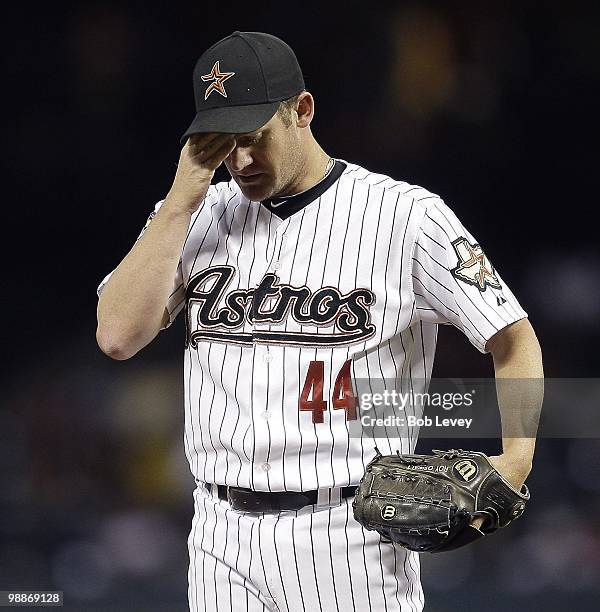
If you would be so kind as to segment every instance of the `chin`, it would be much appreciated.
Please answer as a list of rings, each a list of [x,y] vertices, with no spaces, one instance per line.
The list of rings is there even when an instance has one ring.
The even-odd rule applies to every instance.
[[[243,195],[250,200],[259,202],[268,198],[272,195],[272,189],[265,188],[264,186],[243,186],[238,184]]]

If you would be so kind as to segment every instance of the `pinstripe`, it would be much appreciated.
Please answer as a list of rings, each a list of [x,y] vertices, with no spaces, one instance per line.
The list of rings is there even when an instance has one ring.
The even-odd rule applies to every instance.
[[[226,259],[225,261],[227,265],[230,259],[229,254],[229,249],[228,247],[231,234],[231,227],[234,222],[236,212],[242,200],[239,197],[237,203],[233,209],[230,222],[227,229],[225,243],[224,247]],[[221,437],[221,434],[226,415],[228,410],[229,396],[225,393],[225,401],[221,423],[218,433],[218,437],[222,448],[224,449],[225,447]],[[227,356],[229,346],[225,346],[223,360],[223,366],[220,371],[220,378],[221,388],[224,388],[223,376],[223,372]],[[225,453],[225,479],[229,472],[229,452]]]
[[[280,563],[277,544],[277,526],[279,522],[280,518],[278,516],[273,527],[273,542],[276,562],[277,564],[279,575],[285,602],[286,610],[289,612],[290,608],[288,601]],[[272,598],[276,599],[271,596]]]
[[[370,185],[367,185],[367,192],[364,204],[363,213],[361,223],[361,227],[358,242],[356,266],[355,267],[355,273],[354,286],[357,286],[358,270],[360,262],[360,253],[362,252],[361,247],[364,224],[369,197],[370,191]],[[361,459],[364,464],[365,462],[365,456],[363,436],[361,436]]]
[[[461,317],[458,313],[441,300],[438,295],[429,290],[422,280],[418,276],[412,275],[413,280],[418,281],[422,288],[446,310],[450,312],[457,317]],[[415,296],[423,298],[426,301],[427,297],[414,291]]]
[[[366,559],[366,550],[365,552],[366,545],[365,534],[362,530],[362,537],[363,541],[362,550],[363,561],[365,573],[367,598],[369,603],[369,610],[374,610],[371,602],[371,590],[369,586],[369,576]]]
[[[268,440],[267,445],[267,449],[266,462],[268,463],[270,459],[271,449],[271,431],[269,421],[269,419],[266,419],[265,422],[267,430]],[[270,375],[270,368],[267,368],[266,373],[267,378],[266,383],[266,398],[267,402],[266,406],[266,410],[270,410],[269,401]],[[268,471],[266,475],[267,481],[267,487],[269,491],[272,491],[270,484],[269,475]]]
[[[413,380],[414,380],[412,368],[413,366],[413,359],[408,361],[408,367],[409,375],[408,379],[409,385],[409,390],[412,396],[414,396],[414,387]],[[416,442],[416,434],[414,429],[409,429],[409,440],[411,452]],[[410,336],[410,344],[412,349],[414,350],[414,344],[415,346],[413,328],[414,327],[410,326],[407,331]]]
[[[453,296],[453,290],[448,287],[435,277],[429,273],[429,272],[423,265],[419,260],[413,257],[412,261],[418,264],[419,266],[428,277],[432,279],[435,283],[444,289]]]
[[[238,549],[236,555],[235,568],[239,573],[239,556],[241,548],[241,543],[239,539],[237,539]],[[239,535],[240,529],[240,522],[241,516],[240,514],[236,514],[237,521],[236,530]]]
[[[382,191],[378,214],[377,219],[377,226],[376,226],[374,243],[373,256],[371,267],[371,287],[375,286],[373,282],[376,258],[377,258],[377,249],[379,234],[379,230],[383,206],[383,202],[385,194],[385,191]],[[384,299],[387,303],[387,288],[384,283],[384,291],[385,297]],[[383,335],[383,331],[385,316],[385,309],[384,311],[381,326]],[[384,279],[386,278],[386,274],[384,272]],[[386,273],[387,271],[387,261],[386,263]],[[366,341],[364,344],[366,350]],[[388,241],[388,245],[391,243]],[[388,251],[389,254],[389,248]]]
[[[395,358],[394,359],[394,354],[391,347],[391,339],[387,339],[387,346],[393,366],[393,370],[395,374],[394,376],[395,380],[395,385],[397,380],[400,380],[400,393],[402,393],[402,380],[399,376],[399,374]],[[400,442],[402,440],[402,436],[399,429],[400,425],[397,423],[396,428],[397,437]]]
[[[311,246],[306,269],[306,273],[305,284],[307,284],[309,278],[311,265],[313,260],[313,252],[315,240],[317,232],[319,216],[321,209],[321,203],[322,199],[320,196],[317,203],[316,219],[315,217],[314,228],[312,235]],[[317,436],[316,425],[313,421],[313,427],[316,440],[316,446],[314,454],[314,463],[317,482],[317,488],[319,488],[319,472],[317,468],[317,461],[319,446],[319,437]],[[317,350],[315,347],[314,355],[315,361],[317,356]],[[302,385],[302,380],[299,376],[299,384]],[[302,332],[303,327],[301,323],[300,329]],[[300,397],[300,391],[297,396]]]
[[[375,248],[373,254],[373,258],[371,270],[371,286],[374,286],[373,276],[377,253],[377,246],[379,242],[379,231],[385,191],[382,191],[382,194],[379,208],[379,212],[375,234]],[[386,263],[384,271],[384,291],[385,295],[384,300],[384,311],[381,324],[382,334],[381,333],[380,345],[383,338],[383,331],[385,324],[385,315],[386,313],[385,304],[387,304],[388,293],[387,286],[387,276],[388,262],[391,245],[391,239],[388,239],[388,251],[386,257]],[[383,352],[378,350],[376,353],[379,369],[381,376],[381,380],[384,381],[384,387],[386,378],[381,361],[381,357]],[[391,454],[392,450],[387,424],[385,427],[386,437]],[[394,209],[394,216],[392,222],[392,230],[395,218],[397,206]],[[396,200],[396,205],[397,205],[398,198]],[[382,569],[382,576],[383,574],[383,567]]]
[[[319,582],[316,571],[316,563],[314,551],[313,528],[313,517],[314,513],[310,513],[310,526],[309,530],[311,546],[312,564],[314,575],[317,596],[319,604],[319,610],[323,611],[319,586]]]
[[[206,467],[208,458],[208,454],[206,448],[204,444],[204,436],[202,428],[199,425],[200,433],[200,442],[205,458],[204,463],[202,480],[207,483],[206,472]],[[199,407],[200,399],[202,396],[202,389],[204,382],[204,372],[202,368],[200,368],[200,375],[199,373],[200,380],[200,391],[198,394],[198,411],[196,412],[199,420],[200,409]],[[199,456],[197,453],[196,458],[196,473],[200,472],[198,463],[199,461]],[[200,364],[200,355],[198,350],[196,350],[195,353],[199,366]]]
[[[406,246],[407,233],[413,210],[415,201],[416,200],[412,199],[410,208],[408,214],[408,218],[406,223],[404,229],[401,247],[401,253],[404,254]],[[399,329],[400,317],[402,310],[402,304],[400,304],[400,308],[398,308],[397,316],[397,320],[395,329],[395,333],[398,333]],[[403,269],[404,259],[401,255],[400,262],[400,269],[399,274],[400,282],[402,282],[403,274]]]
[[[206,554],[204,550],[204,540],[206,533],[205,529],[206,523],[208,519],[208,515],[206,509],[206,501],[204,497],[202,499],[204,519],[202,526],[202,536],[201,540],[200,547],[202,554],[202,577],[203,599],[203,609],[206,610],[206,594],[205,589],[206,589],[204,572],[205,564],[205,558]],[[198,596],[196,590],[196,601]]]
[[[249,415],[250,414],[252,433],[252,463],[250,467],[250,488],[254,490],[255,461],[254,461],[256,448],[255,435],[254,410],[250,407]],[[254,388],[255,356],[256,352],[256,346],[254,343],[252,354],[251,377],[251,389]],[[252,284],[252,271],[256,258],[256,249],[253,249],[253,255],[248,274],[248,279]],[[261,210],[260,207],[257,211],[254,230],[253,242],[256,243],[256,234]]]
[[[462,309],[458,306],[459,310],[463,313],[463,318],[455,311],[450,308],[440,300],[438,296],[428,290],[419,278],[413,275],[413,280],[418,280],[422,287],[424,289],[438,302],[448,311],[453,313],[463,323],[462,328],[466,335],[475,340],[475,334],[479,335],[482,339],[486,339],[475,327],[471,320]],[[423,311],[429,311],[439,313],[439,310],[428,307],[418,306],[417,309]],[[426,301],[425,296],[416,292],[415,291],[415,296],[420,297]],[[473,331],[466,325],[468,322],[473,329]]]
[[[354,286],[358,286],[358,271],[360,264],[360,256],[364,249],[361,249],[363,236],[364,224],[366,213],[368,208],[371,185],[369,183],[367,186],[367,191],[365,203],[363,210],[363,214],[361,222],[361,227],[359,236],[357,253],[358,253],[356,266],[355,273]],[[366,341],[363,345],[363,352],[366,348]]]
[[[336,534],[332,535],[330,527],[331,527],[331,508],[328,511],[327,537],[327,541],[329,544],[329,554],[331,571],[332,583],[333,587],[336,610],[339,612],[339,604],[338,600],[336,584],[334,568],[333,561],[332,546],[332,542]]]
[[[415,580],[410,582],[410,587],[411,600],[410,598],[411,608],[412,608],[414,603],[414,609],[418,611],[418,609],[424,605],[421,589],[418,589],[418,594],[419,598],[418,602],[414,602],[414,590],[413,585],[418,584],[419,578],[419,573],[413,565],[412,560],[417,560],[419,559],[410,553],[406,553],[405,556],[408,560],[408,564],[414,574]]]
[[[334,482],[335,478],[333,460],[333,453],[335,445],[333,430],[333,418],[329,418],[329,428],[331,436],[331,449],[330,456],[331,480]],[[323,273],[321,277],[321,286],[324,286],[325,282],[325,275],[327,267],[332,232],[330,231],[328,234],[323,265]],[[332,212],[330,227],[333,227],[335,216],[339,185],[339,181],[337,181],[333,198],[333,202],[331,206]],[[333,389],[332,383],[334,374],[333,369],[329,367],[329,389]],[[317,456],[317,453],[315,453],[315,460]],[[316,356],[316,350],[315,352],[315,358]]]
[[[213,506],[213,512],[215,512],[215,527],[213,531],[213,542],[211,548],[211,554],[214,558],[215,563],[214,567],[212,583],[215,587],[215,604],[218,611],[220,609],[219,602],[219,590],[216,586],[218,584],[217,577],[217,569],[219,562],[217,556],[214,554],[215,542],[214,540],[217,527],[217,518],[216,513]]]
[[[229,534],[230,530],[228,518],[228,512],[230,511],[227,507],[224,514],[225,530],[225,540],[223,550],[223,562],[226,563],[227,555],[227,548],[229,540]],[[228,566],[228,575],[227,582],[229,589],[229,596],[230,612],[233,612],[232,595],[231,566]],[[216,587],[220,583],[216,582]]]
[[[321,208],[321,197],[319,197],[317,204],[317,209],[316,216],[314,224],[314,228],[312,232],[311,245],[308,261],[306,268],[306,273],[305,284],[308,283],[308,279],[310,274],[310,270],[313,259],[313,253],[315,241],[318,225],[318,221]],[[301,332],[303,327],[301,323],[300,328]]]
[[[210,406],[208,412],[208,421],[212,420],[212,414],[216,389],[213,373],[211,370],[211,352],[214,345],[211,343],[208,349],[207,361],[208,379],[212,386],[212,395],[210,399]],[[216,476],[216,468],[217,452],[213,442],[211,428],[208,428],[208,433],[210,445],[213,450],[214,461],[213,464],[213,473],[212,478],[208,482],[214,483]],[[205,481],[206,479],[206,469],[208,465],[208,459],[205,466]],[[201,409],[199,404],[198,409]]]
[[[407,563],[409,567],[411,567],[409,554],[407,551],[403,551],[403,570],[407,581],[408,589],[406,596],[406,599],[410,606],[412,610],[417,608],[413,608],[413,581],[409,579],[407,568]],[[397,550],[395,545],[394,547],[394,555],[396,559]]]
[[[448,268],[447,267],[447,266],[438,261],[436,258],[434,258],[432,254],[423,246],[417,241],[415,242],[415,246],[417,247],[421,250],[435,263],[446,272]]]
[[[197,582],[195,574],[197,559],[195,543],[197,528],[197,524],[199,519],[198,514],[198,502],[194,496],[194,513],[190,535],[188,540],[190,561],[188,575],[188,596],[190,607],[193,607],[194,611],[197,610]]]
[[[348,573],[348,577],[350,586],[350,590],[352,605],[353,612],[356,612],[356,606],[355,601],[353,584],[350,569],[351,566],[350,563],[349,545],[348,532],[349,506],[346,502],[346,513],[344,531],[346,546],[346,556]]]
[[[302,605],[302,609],[306,610],[303,593],[302,584],[300,577],[297,555],[296,551],[295,530],[295,521],[292,521],[292,550],[293,550],[295,566],[298,584]],[[298,513],[296,510],[295,515],[297,519]]]
[[[254,490],[254,478],[256,466],[255,456],[256,454],[256,437],[255,430],[254,411],[251,404],[249,413],[250,415],[251,423],[249,427],[252,429],[252,450],[250,470],[250,488]],[[253,389],[254,387],[255,360],[256,354],[256,344],[253,344],[252,349],[252,357],[251,380],[250,388]]]
[[[485,341],[485,337],[479,330],[475,325],[472,320],[458,303],[457,304],[457,305],[465,320],[468,321],[471,326],[473,330],[478,335]]]
[[[234,387],[234,395],[237,407],[236,416],[236,421],[232,435],[232,448],[235,448],[233,443],[239,422],[241,410],[239,399],[238,386],[240,369],[242,358],[242,349],[238,347],[239,357],[238,365],[236,369],[236,375]],[[246,227],[250,210],[250,204],[248,200],[245,215],[241,231],[241,235],[240,246],[236,255],[236,269],[239,269],[239,260],[243,247],[244,239],[246,232]],[[240,486],[240,479],[243,463],[242,459],[237,451],[235,451],[240,464],[236,480],[236,486]],[[238,283],[237,288],[240,288],[241,279],[238,273]],[[228,472],[225,473],[225,480],[227,482]],[[227,262],[229,260],[227,254]]]
[[[387,284],[389,263],[393,239],[393,235],[400,194],[398,194],[396,198],[390,232],[390,236],[388,240],[388,247],[386,259],[385,272],[384,277],[386,281],[384,304],[382,321],[381,326],[381,334],[379,344],[384,340],[383,336],[385,327],[386,316],[388,315],[387,307],[388,299],[388,291]],[[389,346],[389,339],[388,341],[388,348]]]
[[[395,595],[399,610],[401,610],[402,606],[400,602],[399,593],[400,588],[398,579],[397,574],[397,565],[396,546],[392,545],[394,553],[394,572],[393,572],[396,583],[396,590]]]
[[[282,454],[283,476],[283,491],[287,490],[286,481],[286,472],[289,471],[285,468],[287,440],[287,432],[285,424],[286,421],[285,416],[285,403],[286,380],[285,375],[286,370],[285,366],[282,370],[282,378],[281,391],[282,395],[281,408],[281,418],[283,433],[283,449]],[[281,253],[283,246],[283,239],[281,236],[279,244],[279,249],[277,257],[279,261],[281,258]],[[285,344],[282,348],[282,354],[283,362],[286,363],[286,357],[285,353],[286,349]],[[282,237],[286,233],[290,223],[288,223],[279,227],[285,227],[282,233]],[[269,330],[271,330],[271,324],[269,324]]]
[[[210,482],[206,476],[206,467],[208,463],[208,452],[204,443],[204,437],[203,428],[199,426],[200,430],[200,444],[204,453],[204,465],[202,471],[202,480],[205,482]],[[202,396],[202,389],[204,386],[204,370],[200,368],[200,391],[198,394],[198,410],[196,414],[198,415],[198,421],[200,424],[200,399]],[[196,349],[196,358],[198,361],[199,366],[200,364],[200,352]],[[199,472],[198,463],[199,457],[197,454],[196,459],[196,467]],[[207,434],[210,432],[206,432]]]
[[[271,242],[271,225],[274,218],[274,214],[271,214],[269,219],[268,228],[268,234],[265,252],[265,260],[267,260],[269,269],[272,267],[272,262],[275,252],[275,244],[273,244],[273,252],[270,258],[268,254],[269,246]],[[270,394],[269,396],[270,380],[270,368],[266,368],[266,374],[267,378],[266,383],[266,404],[265,408],[268,412],[270,408],[269,402]],[[269,462],[271,450],[271,433],[269,421],[270,420],[266,419],[266,425],[268,438],[267,447],[266,462]],[[272,491],[269,478],[269,471],[266,475],[267,481],[267,487],[269,491]]]
[[[264,564],[264,556],[262,553],[260,556],[261,564],[263,572],[265,584],[268,592],[271,599],[275,600],[271,591],[268,583],[268,579]],[[262,521],[258,520],[258,546],[259,550],[263,550],[261,543],[261,527]]]
[[[381,539],[378,543],[379,561],[381,575],[382,587],[381,585],[382,593],[382,597],[384,604],[385,611],[387,612],[387,600],[385,590],[385,580],[383,566],[381,546]]]
[[[348,213],[342,246],[338,276],[337,285],[339,287],[341,283],[342,270],[344,261],[344,253],[350,222],[351,206],[348,206]],[[349,439],[346,439],[346,467],[348,471],[348,479],[346,484],[351,485],[351,479],[350,468],[348,459],[349,455],[350,444]],[[350,202],[352,204],[356,180],[353,180],[352,183],[350,197]],[[346,431],[349,436],[348,423],[345,420]],[[332,447],[332,456],[331,461],[333,461],[333,444]],[[331,354],[331,359],[333,359],[333,348]],[[349,355],[349,349],[346,358],[347,359]]]
[[[301,457],[303,446],[302,428],[300,426],[300,411],[297,409],[297,424],[300,440],[300,448],[297,454],[299,479],[300,485],[300,490],[304,490],[302,483],[302,472]],[[290,267],[290,283],[294,270],[294,264],[296,260],[297,251],[302,232],[306,209],[303,209],[298,230],[298,239],[297,239]],[[298,384],[301,385],[301,359],[298,359]],[[300,387],[298,390],[296,397],[300,397]],[[284,328],[287,331],[287,319]],[[298,349],[299,353],[301,354],[302,349]]]
[[[308,284],[308,280],[310,273],[310,269],[313,259],[313,251],[315,244],[315,239],[319,225],[319,215],[321,212],[321,197],[317,203],[317,214],[315,220],[315,227],[312,233],[312,240],[310,244],[310,253],[308,257],[308,263],[306,267],[306,277],[305,284]],[[315,464],[315,473],[317,476],[317,490],[319,487],[319,471],[317,467],[317,461],[319,454],[319,437],[317,434],[317,425],[313,421],[313,428],[315,433],[315,437],[317,441],[314,454]],[[315,362],[317,358],[317,350],[315,347]],[[300,331],[302,331],[302,323],[300,326]],[[311,533],[311,542],[312,540],[312,531]],[[331,425],[331,417],[329,420]]]
[[[252,545],[254,528],[256,521],[252,521],[250,532],[249,552],[248,567],[247,576],[252,576],[252,567],[253,549]],[[248,595],[248,590],[246,593],[246,601],[248,601],[247,597]]]
[[[423,323],[421,320],[419,323],[420,338],[421,342],[422,358],[424,373],[424,378],[426,378],[427,368],[426,356],[424,343],[423,330]]]
[[[427,239],[434,243],[438,246],[445,251],[446,251],[446,247],[427,233],[423,228],[421,232]],[[431,218],[426,214],[425,217],[427,218]]]

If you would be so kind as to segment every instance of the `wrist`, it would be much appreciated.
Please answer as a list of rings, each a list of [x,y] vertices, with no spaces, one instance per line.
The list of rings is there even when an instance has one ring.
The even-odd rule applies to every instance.
[[[197,199],[182,195],[172,190],[170,190],[165,198],[164,204],[160,209],[165,211],[165,214],[176,217],[186,217],[189,219],[198,208],[203,198]]]
[[[524,463],[532,463],[535,447],[536,438],[503,438],[503,454],[519,460]]]

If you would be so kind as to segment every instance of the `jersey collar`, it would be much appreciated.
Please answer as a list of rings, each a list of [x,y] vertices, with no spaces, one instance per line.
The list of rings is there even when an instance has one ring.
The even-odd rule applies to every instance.
[[[284,220],[299,211],[322,195],[326,191],[338,180],[346,168],[346,164],[340,160],[336,160],[330,172],[318,183],[309,189],[298,194],[287,196],[271,198],[262,201],[261,204],[280,219]]]

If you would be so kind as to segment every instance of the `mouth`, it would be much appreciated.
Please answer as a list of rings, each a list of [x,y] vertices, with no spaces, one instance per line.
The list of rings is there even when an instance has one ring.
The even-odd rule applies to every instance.
[[[263,173],[257,173],[250,175],[235,175],[239,183],[244,186],[253,184],[259,181],[263,175]]]

